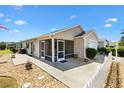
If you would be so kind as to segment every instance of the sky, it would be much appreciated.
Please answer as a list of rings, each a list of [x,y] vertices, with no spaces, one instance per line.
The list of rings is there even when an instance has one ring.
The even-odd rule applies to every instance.
[[[112,41],[116,41],[120,40],[121,34],[120,34],[123,28],[124,30],[124,6],[95,6],[91,5],[87,6],[86,5],[78,6],[50,6],[36,5],[32,6],[26,5],[28,6],[19,5],[15,6],[10,5],[6,6],[4,5],[0,5],[0,24],[1,24],[9,29],[10,30],[0,29],[0,41],[15,42],[22,40],[28,39],[34,37],[36,37],[49,32],[68,27],[74,26],[78,24],[82,26],[82,27],[86,32],[92,29],[94,29],[100,39],[107,39]]]

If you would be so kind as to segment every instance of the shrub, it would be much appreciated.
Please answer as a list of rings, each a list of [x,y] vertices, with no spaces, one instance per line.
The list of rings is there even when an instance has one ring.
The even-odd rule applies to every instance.
[[[26,54],[27,52],[27,50],[25,49],[20,49],[19,52],[21,54]]]
[[[96,56],[97,52],[97,50],[93,48],[87,48],[86,51],[86,56],[91,59],[92,59]]]
[[[119,48],[118,51],[118,56],[120,57],[124,57],[124,48]]]
[[[15,48],[13,48],[10,50],[14,53],[17,53],[18,49],[17,51]]]
[[[116,50],[115,49],[111,49],[113,57],[114,56],[116,55]]]
[[[120,57],[124,57],[124,47],[119,47],[117,51],[118,51],[118,56]],[[109,48],[106,50],[111,51],[112,51],[112,55],[115,56],[116,56],[116,49],[114,48]]]
[[[110,52],[111,51],[112,52],[112,56],[115,56],[116,54],[115,48],[107,48],[107,51]]]
[[[31,70],[32,68],[32,63],[28,62],[27,64],[26,62],[25,68],[26,66],[26,70]]]
[[[4,44],[0,44],[0,50],[5,50],[6,49],[6,45]]]
[[[105,48],[98,48],[98,53],[103,54],[108,54],[110,52]]]

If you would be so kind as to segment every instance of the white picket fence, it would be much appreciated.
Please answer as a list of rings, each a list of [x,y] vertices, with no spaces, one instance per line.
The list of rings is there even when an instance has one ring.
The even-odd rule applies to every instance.
[[[99,64],[94,75],[93,74],[93,78],[92,76],[91,78],[84,87],[85,88],[103,88],[105,86],[105,82],[107,78],[108,74],[109,73],[112,62],[112,53],[110,52],[108,56],[105,56],[104,61],[104,63],[100,65]]]

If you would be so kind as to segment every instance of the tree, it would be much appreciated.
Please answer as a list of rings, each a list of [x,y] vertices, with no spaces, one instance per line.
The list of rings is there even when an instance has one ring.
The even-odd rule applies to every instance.
[[[0,50],[5,50],[6,48],[6,43],[5,42],[1,42],[0,45]]]
[[[124,46],[124,29],[123,28],[121,34],[122,34],[119,44],[120,46]]]
[[[6,45],[2,44],[0,44],[0,50],[5,50],[6,49]]]

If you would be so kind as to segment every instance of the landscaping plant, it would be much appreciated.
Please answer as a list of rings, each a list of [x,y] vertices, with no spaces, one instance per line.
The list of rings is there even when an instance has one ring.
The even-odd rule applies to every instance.
[[[6,49],[6,45],[4,44],[0,44],[0,50],[5,50]]]
[[[26,62],[25,68],[26,66],[26,70],[31,70],[32,68],[32,64],[33,63],[29,62],[27,64]]]
[[[96,55],[97,54],[97,50],[93,48],[87,48],[86,51],[86,55],[89,59],[93,59]]]
[[[97,51],[98,49],[98,53],[103,54],[108,54],[109,52],[110,51],[105,48],[98,48]]]
[[[120,57],[124,57],[124,48],[119,48],[118,51],[118,56]]]

